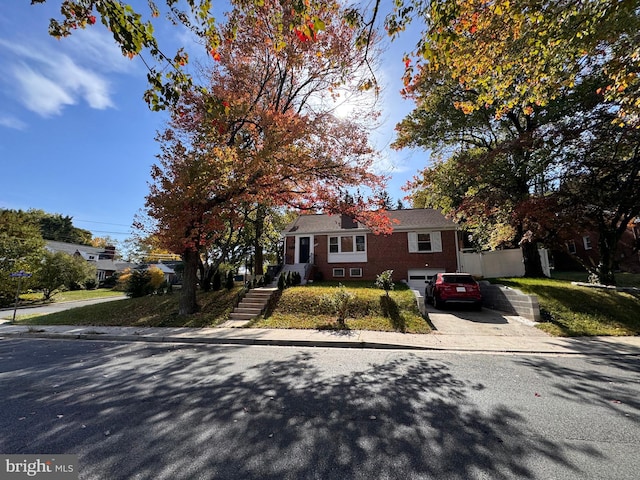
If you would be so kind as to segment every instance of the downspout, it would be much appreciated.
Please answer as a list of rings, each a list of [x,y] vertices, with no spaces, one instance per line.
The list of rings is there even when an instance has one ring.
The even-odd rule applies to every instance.
[[[460,254],[460,244],[459,231],[456,225],[455,233],[455,237],[456,259],[457,263],[456,268],[456,272],[460,272],[461,261]]]

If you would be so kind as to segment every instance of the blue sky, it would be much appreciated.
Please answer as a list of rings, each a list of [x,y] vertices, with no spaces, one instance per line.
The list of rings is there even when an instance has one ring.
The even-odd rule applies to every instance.
[[[150,168],[159,150],[154,138],[156,131],[162,128],[166,118],[165,113],[151,112],[142,99],[146,85],[146,70],[140,60],[123,57],[104,27],[100,24],[61,40],[54,39],[47,34],[49,19],[57,16],[60,0],[50,0],[45,4],[31,6],[28,0],[4,1],[0,13],[0,148],[0,208],[19,209],[41,209],[47,212],[72,216],[74,225],[92,231],[94,236],[109,236],[121,241],[129,236],[134,215],[143,208],[148,186]],[[400,98],[403,53],[410,50],[416,38],[408,32],[400,41],[382,40],[387,44],[378,78],[383,88],[381,125],[371,139],[383,155],[377,172],[392,176],[387,187],[391,197],[397,199],[405,195],[401,188],[427,161],[427,152],[393,151],[388,148],[394,137],[393,127],[412,109],[412,104]],[[169,45],[169,51],[185,43],[185,34],[178,29],[170,27],[157,33],[162,44]],[[133,2],[143,8],[147,2]]]

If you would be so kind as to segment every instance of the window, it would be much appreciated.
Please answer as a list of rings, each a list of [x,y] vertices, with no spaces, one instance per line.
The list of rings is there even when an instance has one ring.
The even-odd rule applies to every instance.
[[[364,235],[348,235],[350,236],[329,237],[329,253],[341,253],[366,252],[366,241]]]
[[[433,232],[408,232],[408,248],[410,253],[427,253],[442,252],[442,241],[441,232],[437,231]]]
[[[343,268],[334,268],[333,271],[333,276],[336,277],[344,277],[345,275],[345,269]]]
[[[329,240],[329,252],[332,253],[338,253],[339,250],[338,245],[338,237],[330,237]]]
[[[590,250],[592,249],[592,245],[591,240],[589,236],[584,236],[583,238],[583,242],[585,250]]]
[[[341,237],[340,247],[341,245],[340,251],[343,252],[353,252],[354,241],[352,236],[342,236],[344,237]]]
[[[418,235],[417,233],[418,250],[421,251],[432,251],[431,237],[431,233],[419,233]]]
[[[356,267],[358,268],[350,268],[350,277],[362,277],[362,268]]]
[[[575,241],[571,240],[567,242],[567,248],[570,254],[576,254],[577,250],[576,251],[576,246]]]

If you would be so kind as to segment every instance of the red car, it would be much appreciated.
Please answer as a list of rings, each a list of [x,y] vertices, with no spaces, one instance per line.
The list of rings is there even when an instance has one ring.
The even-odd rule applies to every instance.
[[[478,310],[482,308],[482,295],[478,284],[471,274],[463,273],[438,273],[427,281],[425,292],[425,301],[433,304],[436,308],[440,309],[449,303],[468,304],[474,306]]]

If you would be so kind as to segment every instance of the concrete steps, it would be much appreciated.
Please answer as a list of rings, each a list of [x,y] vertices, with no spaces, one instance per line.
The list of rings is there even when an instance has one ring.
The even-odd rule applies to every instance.
[[[273,287],[258,287],[260,288],[251,289],[230,315],[230,321],[235,322],[247,322],[259,316],[264,310],[269,302],[270,298],[277,289]]]

